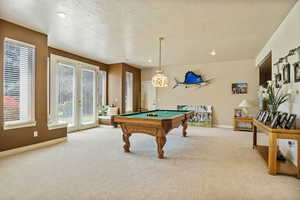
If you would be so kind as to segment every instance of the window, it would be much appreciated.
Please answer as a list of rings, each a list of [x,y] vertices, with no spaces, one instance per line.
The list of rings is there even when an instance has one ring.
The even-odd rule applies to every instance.
[[[75,97],[74,99],[75,93],[75,71],[74,66],[58,63],[58,67],[56,77],[58,86],[57,91],[58,89],[57,94],[58,96],[56,100],[57,112],[57,120],[60,121],[67,122],[70,126],[74,126],[75,122]]]
[[[98,102],[99,106],[105,105],[106,103],[106,71],[100,71],[99,74],[99,84],[98,82],[99,93]]]
[[[5,126],[20,124],[25,124],[34,123],[34,83],[35,61],[35,47],[31,45],[5,38],[4,43],[4,70],[3,74],[4,104],[4,120]]]
[[[133,112],[133,73],[130,72],[126,72],[126,80],[125,97],[125,112]]]

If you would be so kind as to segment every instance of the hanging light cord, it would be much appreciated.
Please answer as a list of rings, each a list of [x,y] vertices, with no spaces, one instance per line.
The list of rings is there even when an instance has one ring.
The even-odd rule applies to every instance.
[[[159,39],[159,70],[162,71],[161,64],[161,41],[165,38],[161,37]]]

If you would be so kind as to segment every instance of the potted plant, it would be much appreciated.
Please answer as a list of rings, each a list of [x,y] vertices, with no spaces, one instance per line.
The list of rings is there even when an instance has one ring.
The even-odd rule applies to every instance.
[[[278,111],[279,106],[289,100],[290,96],[294,94],[298,94],[298,90],[293,89],[283,85],[284,84],[278,84],[276,88],[276,83],[273,81],[268,81],[266,87],[260,86],[259,91],[259,95],[261,95],[267,103],[269,111],[274,114],[275,113]]]

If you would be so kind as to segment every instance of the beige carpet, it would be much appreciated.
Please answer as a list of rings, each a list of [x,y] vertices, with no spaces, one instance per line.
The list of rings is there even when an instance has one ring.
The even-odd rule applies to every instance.
[[[126,153],[122,152],[121,130],[106,127],[70,134],[67,142],[43,149],[4,158],[0,160],[0,200],[127,200],[167,200],[228,200],[259,199],[300,200],[300,181],[294,177],[284,176],[268,176],[266,165],[259,155],[251,149],[251,134],[246,132],[234,132],[230,130],[213,128],[214,129],[189,127],[187,138],[181,138],[181,129],[175,129],[169,134],[165,150],[167,158],[163,160],[157,159],[156,146],[154,142],[154,137],[139,134],[131,137],[132,149],[133,153]]]

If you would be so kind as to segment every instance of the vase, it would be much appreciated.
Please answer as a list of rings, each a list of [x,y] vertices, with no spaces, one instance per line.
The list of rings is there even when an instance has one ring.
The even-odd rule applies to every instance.
[[[273,105],[274,104],[268,104],[268,108],[271,113],[274,114],[277,112],[278,107]]]

